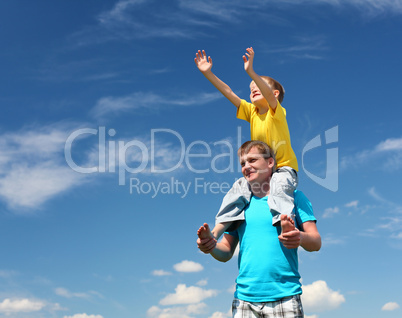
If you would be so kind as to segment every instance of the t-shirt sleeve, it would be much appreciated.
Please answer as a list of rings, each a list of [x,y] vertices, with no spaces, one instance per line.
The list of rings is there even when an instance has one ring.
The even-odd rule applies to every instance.
[[[317,220],[314,215],[312,205],[311,203],[304,194],[303,192],[296,190],[295,191],[294,196],[295,200],[295,204],[296,216],[295,215],[296,220],[296,224],[299,229],[300,229],[302,224],[308,221],[312,221],[316,222]]]
[[[246,101],[242,99],[237,111],[237,118],[245,120],[248,122],[250,122],[251,112],[251,108],[252,104],[251,104]]]
[[[272,108],[269,108],[269,113],[271,117],[275,120],[280,121],[286,120],[286,109],[282,107],[282,106],[279,101],[277,101],[277,105],[275,111],[272,110]]]
[[[237,238],[239,238],[239,235],[237,230],[233,231],[227,232],[224,232],[224,234],[227,234]]]

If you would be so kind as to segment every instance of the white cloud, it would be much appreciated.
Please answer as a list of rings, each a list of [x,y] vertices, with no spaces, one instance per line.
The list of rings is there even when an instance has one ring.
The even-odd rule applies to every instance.
[[[156,108],[164,107],[162,105],[184,106],[202,105],[213,101],[222,98],[222,96],[219,92],[207,93],[202,93],[195,96],[183,96],[180,98],[175,98],[173,99],[150,92],[136,92],[129,95],[117,97],[107,96],[109,97],[103,97],[98,100],[96,104],[90,112],[95,118],[100,118],[106,115],[114,114],[115,115],[120,113],[142,108],[142,109],[146,109],[150,112],[155,111]]]
[[[198,272],[203,270],[204,269],[202,265],[193,261],[183,260],[183,261],[173,266],[176,271],[181,272]]]
[[[302,58],[307,59],[323,59],[318,53],[324,51],[328,49],[325,37],[321,36],[315,36],[299,37],[301,36],[293,38],[293,43],[289,45],[279,46],[275,47],[271,46],[266,50],[269,53],[285,53],[294,57]]]
[[[394,234],[390,237],[397,239],[401,239],[402,241],[402,232],[401,232],[397,234]]]
[[[196,285],[201,286],[206,286],[208,284],[208,280],[206,279],[205,279],[198,281],[196,284]]]
[[[335,236],[331,234],[327,234],[323,236],[323,246],[336,245],[343,244],[345,243],[345,239],[341,238],[337,235]]]
[[[80,183],[81,177],[68,168],[56,164],[52,162],[44,162],[30,166],[20,163],[12,166],[12,169],[4,177],[0,179],[0,195],[8,204],[12,208],[37,208],[46,201],[60,193],[65,191]]]
[[[259,6],[255,6],[251,5],[245,6],[243,2],[239,0],[237,1],[229,0],[216,2],[212,0],[206,0],[202,2],[198,2],[194,0],[181,0],[180,3],[183,8],[196,11],[221,20],[230,21],[242,15],[240,12],[246,8],[250,10],[261,10],[265,6],[287,9],[289,9],[289,3],[293,6],[307,6],[328,5],[339,8],[349,8],[350,6],[354,7],[365,15],[374,16],[385,12],[394,13],[402,13],[402,2],[399,0],[356,0],[341,1],[337,0],[285,0],[276,0],[265,3],[260,3]],[[228,10],[225,8],[231,8]]]
[[[392,311],[400,308],[399,304],[395,302],[389,302],[385,304],[382,308],[383,311]]]
[[[337,207],[333,207],[335,208],[329,208],[325,209],[322,217],[325,218],[329,218],[334,216],[334,215],[339,213],[339,208]]]
[[[387,208],[392,210],[391,211],[398,214],[399,216],[402,212],[402,206],[394,202],[384,198],[383,196],[378,193],[374,187],[373,187],[368,190],[369,195],[379,202],[380,202],[382,206],[387,205]]]
[[[69,127],[65,124],[61,124],[26,130],[0,135],[0,198],[4,201],[13,209],[31,209],[40,207],[44,202],[69,189],[83,181],[83,175],[78,174],[69,168],[65,162],[63,154],[64,144],[67,138]]]
[[[225,313],[223,312],[215,312],[208,318],[228,318],[232,317],[232,311],[230,308],[229,311]]]
[[[303,7],[316,7],[322,5],[348,10],[353,7],[364,16],[372,17],[383,14],[402,14],[402,5],[400,0],[352,0],[348,1],[330,0],[278,0],[262,2],[256,4],[239,0],[223,0],[219,1],[209,0],[202,1],[188,0],[183,0],[172,2],[161,2],[155,7],[152,1],[140,0],[120,0],[111,8],[100,13],[97,17],[97,23],[86,27],[70,36],[73,47],[103,43],[110,41],[127,41],[140,38],[175,38],[210,37],[210,29],[216,29],[227,23],[236,24],[252,15],[254,19],[259,19],[281,25],[291,23],[283,18],[270,12],[281,10],[296,10]],[[318,59],[322,57],[312,51],[296,54],[296,58]],[[289,46],[294,49],[294,45]]]
[[[397,139],[393,138],[392,138],[384,141],[377,145],[375,149],[378,151],[385,151],[402,150],[402,138]]]
[[[319,280],[309,285],[305,285],[301,288],[303,288],[302,301],[306,312],[317,312],[330,310],[338,308],[341,304],[345,302],[345,298],[340,292],[331,290],[327,285],[326,281]]]
[[[92,315],[94,314],[89,315],[85,313],[81,313],[83,314],[75,314],[72,316],[65,316],[62,318],[103,318],[103,316],[99,315]]]
[[[101,156],[99,138],[95,134],[100,134],[100,130],[93,129],[94,133],[78,133],[84,129],[72,128],[73,124],[57,124],[35,129],[25,130],[0,135],[0,200],[4,201],[14,212],[19,213],[31,212],[38,209],[49,200],[76,187],[92,182],[106,173],[99,173]],[[158,172],[167,171],[177,173],[184,167],[183,160],[185,148],[183,138],[178,133],[167,130],[155,132],[152,137],[137,136],[129,141],[119,140],[116,144],[125,156],[118,159],[111,160],[108,156],[110,142],[105,142],[105,162],[110,160],[105,167],[105,172],[119,174],[119,181],[132,173],[128,171],[136,170],[136,175],[143,174],[152,175],[151,169]],[[132,145],[133,143],[140,144],[144,149]],[[155,149],[150,160],[149,152]],[[78,134],[74,140],[73,133]],[[71,159],[67,156],[71,152]],[[87,169],[92,169],[90,174]],[[144,168],[140,170],[144,162]],[[71,142],[66,144],[67,139]]]
[[[304,318],[317,318],[320,316],[316,315],[304,315]]]
[[[153,306],[147,310],[147,316],[151,318],[191,318],[191,314],[202,314],[207,306],[203,303],[198,304],[192,304],[187,306],[171,307],[162,309],[157,306]]]
[[[370,149],[363,150],[353,155],[343,157],[340,164],[342,168],[355,167],[361,165],[361,164],[370,162],[376,158],[380,158],[382,163],[382,167],[386,167],[393,166],[394,169],[398,169],[402,167],[402,138],[390,138],[377,144],[374,148]],[[384,153],[384,152],[386,152],[386,157]]]
[[[101,14],[98,19],[103,24],[109,24],[114,22],[112,21],[127,21],[130,19],[127,15],[127,11],[128,11],[134,6],[138,4],[140,4],[146,1],[147,0],[119,0],[115,5],[110,11],[107,11]]]
[[[92,296],[96,296],[100,298],[103,298],[103,296],[99,293],[95,291],[90,291],[86,293],[80,292],[71,292],[65,288],[59,287],[54,290],[57,295],[60,296],[67,298],[75,298],[88,299],[92,297]]]
[[[44,302],[38,300],[24,299],[16,299],[12,300],[8,298],[5,298],[0,304],[0,313],[11,314],[11,313],[26,312],[33,312],[42,310],[46,305]]]
[[[352,207],[357,208],[359,201],[357,200],[353,201],[352,201],[346,204],[345,203],[345,207]]]
[[[229,293],[233,294],[236,290],[236,284],[234,284],[228,288],[227,289],[226,291]]]
[[[386,202],[386,200],[379,195],[375,189],[375,187],[371,187],[368,191],[368,192],[370,195],[371,196],[378,201],[382,202]]]
[[[152,275],[157,276],[165,276],[172,275],[172,273],[164,270],[154,270],[152,273]]]
[[[175,289],[175,294],[169,294],[158,302],[162,305],[166,305],[189,304],[195,304],[199,303],[205,299],[216,296],[219,293],[215,290],[205,290],[199,287],[193,286],[188,287],[184,284],[179,284]]]
[[[0,277],[2,278],[6,278],[7,279],[15,276],[19,273],[13,270],[0,270]]]

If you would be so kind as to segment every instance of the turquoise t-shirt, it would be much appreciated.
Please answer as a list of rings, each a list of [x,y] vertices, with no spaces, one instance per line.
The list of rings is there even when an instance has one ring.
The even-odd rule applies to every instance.
[[[228,233],[239,238],[240,247],[238,260],[239,274],[236,281],[236,286],[235,297],[242,300],[252,302],[262,302],[275,301],[287,297],[303,293],[302,292],[300,280],[300,275],[298,271],[298,260],[297,249],[286,249],[279,241],[280,227],[276,227],[272,226],[272,215],[269,210],[267,200],[268,197],[260,198],[253,196],[248,207],[245,210],[245,220],[236,231]],[[316,221],[312,209],[311,203],[301,191],[295,190],[295,198],[296,226],[300,229],[301,224],[307,221]]]

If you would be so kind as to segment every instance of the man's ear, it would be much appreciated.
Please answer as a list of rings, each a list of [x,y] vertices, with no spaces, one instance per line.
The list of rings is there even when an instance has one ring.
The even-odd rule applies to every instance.
[[[275,160],[271,157],[269,159],[268,157],[268,162],[269,168],[273,169],[271,168],[273,168],[275,164]]]

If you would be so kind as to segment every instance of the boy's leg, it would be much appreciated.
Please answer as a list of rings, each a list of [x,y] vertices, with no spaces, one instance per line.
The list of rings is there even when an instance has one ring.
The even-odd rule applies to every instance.
[[[225,195],[218,213],[216,216],[216,225],[223,224],[223,228],[220,226],[215,232],[215,227],[213,232],[216,239],[218,239],[220,235],[222,235],[224,231],[229,231],[234,230],[236,225],[238,225],[236,221],[240,221],[244,220],[244,215],[243,211],[245,207],[249,204],[251,196],[251,190],[248,183],[245,178],[241,178],[235,182],[229,192]]]
[[[213,230],[211,231],[209,226],[207,224],[203,226],[201,226],[197,232],[198,235],[200,239],[211,238],[213,238],[218,239],[228,228],[231,224],[231,222],[227,222],[223,223],[220,223],[216,224]]]
[[[270,194],[268,197],[268,204],[271,212],[273,216],[273,226],[279,226],[281,219],[281,215],[286,215],[293,219],[294,217],[293,213],[294,205],[294,191],[296,188],[298,183],[298,179],[297,174],[295,170],[289,167],[281,167],[273,173],[270,183]]]
[[[281,233],[284,233],[289,232],[295,229],[295,223],[292,218],[284,214],[281,214],[280,217]]]
[[[204,223],[204,225],[199,228],[197,232],[198,237],[201,239],[209,238],[213,238],[213,236],[211,232],[210,228],[208,224]]]

